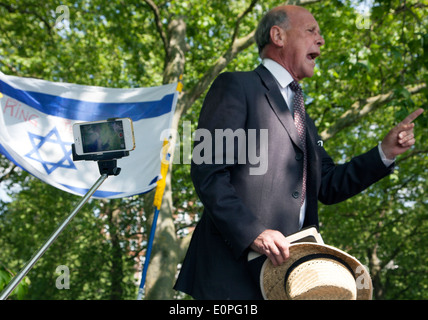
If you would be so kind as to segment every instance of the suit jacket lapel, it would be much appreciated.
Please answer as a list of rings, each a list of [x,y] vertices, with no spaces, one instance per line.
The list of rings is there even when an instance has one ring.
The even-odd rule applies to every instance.
[[[289,135],[294,143],[300,148],[302,149],[302,147],[298,134],[297,130],[295,126],[293,117],[278,87],[278,85],[273,76],[263,65],[260,65],[255,71],[259,74],[267,90],[265,94],[270,106]]]

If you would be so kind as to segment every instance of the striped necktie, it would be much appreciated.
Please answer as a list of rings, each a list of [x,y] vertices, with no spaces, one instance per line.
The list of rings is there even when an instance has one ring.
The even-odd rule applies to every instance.
[[[306,133],[305,110],[302,90],[297,81],[293,80],[293,81],[290,85],[290,87],[294,92],[293,106],[294,110],[294,122],[297,129],[298,133],[303,149],[303,180],[302,189],[301,206],[305,200],[306,192],[307,168],[307,163],[306,140]]]

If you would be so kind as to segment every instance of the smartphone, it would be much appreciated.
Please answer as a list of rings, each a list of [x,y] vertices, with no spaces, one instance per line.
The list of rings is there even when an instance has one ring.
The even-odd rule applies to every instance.
[[[129,118],[119,118],[117,119],[100,121],[77,123],[73,124],[73,132],[76,154],[79,155],[100,154],[104,153],[122,151],[132,151],[135,147],[135,141],[132,120]]]

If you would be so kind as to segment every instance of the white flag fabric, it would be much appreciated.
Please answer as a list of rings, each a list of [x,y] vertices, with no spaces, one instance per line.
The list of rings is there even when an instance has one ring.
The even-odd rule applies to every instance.
[[[84,195],[100,177],[97,161],[73,161],[71,145],[74,141],[72,127],[74,123],[128,117],[132,119],[136,146],[129,156],[116,160],[122,172],[117,176],[110,176],[94,194],[94,198],[120,198],[145,193],[155,188],[160,175],[161,153],[164,138],[162,134],[170,128],[178,96],[177,83],[149,88],[119,89],[52,82],[43,80],[11,76],[0,73],[0,151],[10,160],[39,179],[55,187],[74,194]]]

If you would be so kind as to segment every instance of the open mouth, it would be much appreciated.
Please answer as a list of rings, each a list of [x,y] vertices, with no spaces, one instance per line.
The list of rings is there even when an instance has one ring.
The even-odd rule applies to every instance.
[[[315,63],[315,59],[321,54],[318,52],[313,52],[308,54],[306,55],[308,56],[306,56],[309,61],[311,61],[314,65]]]

